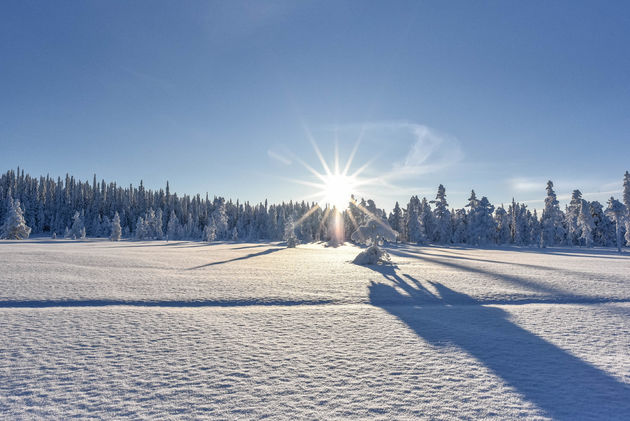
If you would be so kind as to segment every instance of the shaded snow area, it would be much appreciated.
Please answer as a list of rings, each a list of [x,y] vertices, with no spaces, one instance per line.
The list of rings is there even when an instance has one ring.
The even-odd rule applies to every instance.
[[[209,418],[234,419],[368,419],[630,419],[630,256],[600,249],[479,249],[388,246],[393,265],[360,266],[350,263],[361,249],[350,246],[301,245],[292,250],[272,244],[160,242],[54,241],[0,241],[0,419],[130,418],[175,419]]]

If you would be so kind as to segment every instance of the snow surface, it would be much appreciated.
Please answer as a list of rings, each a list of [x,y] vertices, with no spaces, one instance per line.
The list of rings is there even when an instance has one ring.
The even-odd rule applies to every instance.
[[[35,240],[0,242],[0,406],[0,418],[131,418],[184,419],[210,417],[229,419],[273,418],[480,419],[630,419],[630,256],[603,249],[481,249],[390,246],[393,266],[358,266],[350,263],[359,250],[352,246],[302,245],[290,250],[275,244],[223,243]]]

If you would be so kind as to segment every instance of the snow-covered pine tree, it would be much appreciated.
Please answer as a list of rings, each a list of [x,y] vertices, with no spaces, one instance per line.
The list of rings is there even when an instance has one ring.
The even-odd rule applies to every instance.
[[[496,225],[493,218],[494,207],[485,196],[482,196],[477,209],[477,220],[479,231],[476,237],[479,245],[487,245],[494,241],[496,230]]]
[[[76,238],[80,238],[82,234],[82,232],[85,226],[84,225],[83,219],[81,215],[82,214],[77,211],[76,210],[72,219],[72,224],[69,235],[73,238],[76,239]]]
[[[606,214],[603,206],[599,201],[590,202],[590,210],[593,218],[595,229],[594,227],[593,235],[594,245],[597,246],[607,247],[614,246],[615,242],[615,228],[614,224]]]
[[[496,243],[500,245],[508,244],[511,239],[510,225],[509,220],[507,213],[502,205],[496,209],[494,217],[495,221],[496,229]]]
[[[119,212],[115,212],[114,217],[112,221],[111,226],[110,240],[113,241],[118,241],[120,240],[122,235],[120,221],[120,217],[118,213]]]
[[[149,235],[147,224],[143,218],[139,216],[137,220],[137,221],[135,229],[135,239],[138,240],[143,240],[148,239],[148,235]]]
[[[389,225],[396,231],[400,233],[404,223],[403,212],[397,200],[394,207],[394,208],[388,219]]]
[[[576,245],[580,243],[580,233],[578,227],[578,218],[582,202],[582,193],[577,189],[572,192],[571,200],[567,208],[565,214],[565,225],[567,229],[567,244],[570,246]]]
[[[6,239],[17,240],[27,239],[31,232],[31,228],[27,226],[24,217],[23,212],[18,199],[14,199],[8,207],[6,216],[3,224],[0,228],[0,238]]]
[[[530,215],[529,228],[529,232],[530,244],[536,245],[536,246],[540,247],[541,239],[541,226],[540,222],[538,218],[537,211],[535,208],[533,214]]]
[[[298,243],[298,240],[295,234],[295,230],[293,218],[292,216],[289,216],[285,223],[284,232],[284,236],[283,238],[286,242],[288,248],[295,248]]]
[[[422,223],[419,219],[419,210],[420,202],[417,196],[412,196],[407,206],[407,210],[406,215],[407,219],[406,223],[407,225],[406,230],[408,238],[407,239],[409,242],[416,243],[424,242],[426,240],[426,236],[424,235]]]
[[[422,228],[424,236],[426,239],[426,241],[429,241],[431,235],[434,231],[435,227],[432,210],[429,203],[424,196],[420,203],[418,213],[418,217],[421,223]]]
[[[626,211],[625,205],[624,205],[613,197],[611,197],[608,202],[608,206],[606,210],[606,214],[615,222],[616,230],[616,245],[618,249],[618,252],[621,252],[622,241],[621,234],[621,226],[624,220]]]
[[[203,236],[203,241],[208,242],[210,242],[215,241],[216,237],[216,228],[213,221],[209,224],[204,227],[202,238]]]
[[[216,229],[216,233],[217,239],[221,239],[223,240],[228,238],[228,221],[226,213],[225,205],[225,201],[221,198],[222,199],[215,199],[215,209],[212,214],[212,218]],[[253,230],[253,234],[255,234],[255,230]]]
[[[176,240],[180,239],[181,231],[181,225],[178,218],[173,210],[170,215],[170,217],[167,226],[167,239]]]
[[[451,239],[451,219],[447,201],[446,200],[446,195],[444,186],[440,184],[436,195],[436,199],[430,202],[435,205],[433,212],[435,224],[435,230],[433,236],[434,241],[444,244],[446,243],[450,243]]]
[[[546,189],[547,191],[547,196],[545,199],[545,205],[541,221],[542,229],[542,246],[544,247],[562,243],[564,238],[564,228],[562,224],[563,218],[555,192],[553,189],[553,181],[548,181]]]
[[[475,245],[479,245],[478,236],[480,229],[477,208],[479,206],[479,202],[473,189],[469,198],[468,199],[468,203],[465,207],[469,208],[467,214],[466,219],[467,223],[465,241],[468,244]]]
[[[577,221],[577,230],[581,233],[579,238],[582,244],[587,247],[592,247],[593,243],[593,231],[595,227],[591,213],[589,203],[585,200],[582,199],[579,210]]]
[[[452,242],[456,244],[466,243],[467,233],[467,215],[465,209],[458,209],[453,212],[452,219],[453,234],[452,235]]]

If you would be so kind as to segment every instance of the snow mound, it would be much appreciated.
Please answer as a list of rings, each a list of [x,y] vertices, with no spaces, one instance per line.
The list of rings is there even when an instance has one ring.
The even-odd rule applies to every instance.
[[[372,245],[357,255],[353,261],[354,264],[361,265],[387,264],[391,263],[391,259],[389,254],[384,250],[375,245]]]

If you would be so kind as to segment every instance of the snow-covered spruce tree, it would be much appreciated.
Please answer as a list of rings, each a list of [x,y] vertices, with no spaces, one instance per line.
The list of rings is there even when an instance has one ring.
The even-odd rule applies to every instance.
[[[540,247],[541,237],[541,225],[535,208],[533,214],[530,215],[529,228],[529,232],[530,244]]]
[[[458,244],[465,243],[468,231],[467,228],[467,215],[465,209],[456,209],[452,214],[452,220],[451,224],[453,228],[452,241],[453,243]]]
[[[138,217],[135,229],[135,239],[138,240],[144,240],[148,238],[148,232],[147,225],[145,221],[142,217]]]
[[[469,208],[467,214],[467,228],[466,232],[465,241],[468,244],[475,245],[479,244],[477,237],[480,230],[477,208],[479,204],[479,200],[477,199],[476,194],[473,189],[469,198],[466,207]]]
[[[472,190],[468,205],[465,205],[470,208],[467,217],[467,224],[466,243],[474,245],[486,245],[494,239],[496,228],[492,215],[495,207],[491,205],[485,196],[478,200],[474,191]]]
[[[502,245],[509,244],[511,240],[510,222],[507,213],[502,205],[496,209],[494,217],[495,221],[496,229],[496,244]]]
[[[407,206],[407,210],[406,215],[407,219],[406,223],[407,240],[413,243],[420,243],[426,241],[426,238],[422,224],[419,218],[419,210],[420,202],[417,196],[412,196]]]
[[[111,241],[118,241],[121,239],[122,233],[120,222],[120,217],[118,213],[119,212],[115,212],[114,217],[111,224],[111,230],[110,237],[109,237]]]
[[[424,196],[420,202],[418,214],[418,217],[421,223],[422,230],[427,243],[429,241],[431,233],[435,230],[432,210],[429,203]]]
[[[176,240],[180,239],[181,227],[179,220],[174,211],[172,211],[167,225],[167,240]]]
[[[582,244],[587,247],[592,247],[593,243],[593,231],[595,227],[594,225],[593,218],[590,211],[590,207],[589,203],[585,200],[581,200],[581,202],[577,220],[577,230],[581,233],[579,238]]]
[[[205,226],[203,231],[202,238],[203,236],[203,241],[208,242],[210,242],[215,241],[216,237],[216,228],[213,222],[209,223],[211,224]]]
[[[436,199],[430,202],[436,206],[433,211],[435,224],[435,229],[433,236],[434,241],[445,244],[451,242],[451,219],[447,201],[446,200],[446,195],[444,186],[440,184],[436,195]]]
[[[83,218],[79,212],[77,211],[76,210],[72,219],[72,225],[70,229],[70,233],[69,234],[72,239],[81,238],[81,236],[85,227],[84,225]]]
[[[494,207],[485,196],[482,196],[477,209],[477,220],[479,231],[476,236],[479,245],[487,245],[494,241],[496,230],[496,225],[493,218]]]
[[[624,205],[613,197],[611,197],[608,202],[608,206],[606,210],[606,214],[615,222],[616,230],[616,245],[619,253],[621,251],[622,242],[621,233],[621,225],[623,222],[625,217],[626,209]]]
[[[508,209],[508,214],[510,222],[511,242],[517,245],[526,245],[528,237],[527,216],[527,212],[525,208],[518,203],[517,203],[513,197],[511,204]]]
[[[215,199],[215,209],[212,214],[212,218],[216,229],[216,233],[217,239],[224,240],[228,238],[228,219],[226,214],[225,201],[222,199]]]
[[[571,200],[566,209],[565,216],[565,224],[567,231],[566,235],[567,237],[567,243],[570,247],[580,243],[580,233],[578,227],[578,218],[582,202],[582,193],[577,189],[572,192]]]
[[[18,240],[27,239],[31,232],[31,228],[27,226],[24,217],[19,200],[15,198],[8,207],[6,216],[3,224],[0,228],[0,238],[7,239]]]
[[[393,210],[390,214],[388,220],[390,226],[396,231],[400,233],[402,229],[404,222],[404,217],[403,212],[397,200]],[[352,221],[347,221],[350,222]]]
[[[548,181],[546,189],[547,191],[547,196],[545,199],[545,205],[541,221],[542,229],[542,247],[551,246],[557,244],[562,244],[564,237],[564,228],[562,224],[563,218],[562,212],[559,207],[559,203],[554,190],[553,189],[553,181]]]
[[[295,230],[293,218],[292,216],[289,216],[285,222],[284,231],[284,236],[283,238],[288,248],[294,248],[298,245],[298,240],[295,234]]]
[[[231,235],[232,241],[237,242],[239,238],[238,235],[238,231],[236,227],[236,226],[232,229],[232,233]]]
[[[614,246],[615,240],[615,228],[614,224],[606,214],[603,205],[597,201],[592,201],[590,204],[590,210],[593,218],[595,229],[594,227],[593,235],[594,245],[597,246],[607,247]]]

